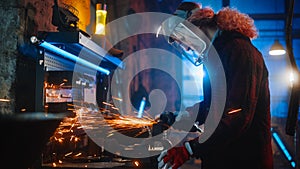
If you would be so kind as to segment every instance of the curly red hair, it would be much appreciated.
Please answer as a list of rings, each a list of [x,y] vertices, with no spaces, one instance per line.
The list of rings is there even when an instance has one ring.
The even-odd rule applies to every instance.
[[[187,19],[191,22],[198,26],[203,26],[213,23],[211,22],[215,22],[215,23],[219,29],[229,31],[235,31],[240,33],[252,39],[257,37],[258,34],[256,28],[254,24],[254,20],[246,14],[244,14],[235,9],[232,9],[228,7],[222,8],[219,12],[215,14],[213,10],[210,8],[206,7],[201,9],[197,11],[191,16]]]
[[[213,9],[212,9],[208,7],[204,8],[203,8],[196,11],[187,19],[191,22],[198,20],[209,19],[213,18],[215,14],[214,13]]]

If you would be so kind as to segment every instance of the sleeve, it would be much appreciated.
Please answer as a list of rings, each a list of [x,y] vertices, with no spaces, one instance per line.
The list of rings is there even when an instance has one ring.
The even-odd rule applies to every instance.
[[[224,50],[226,53],[220,57],[225,57],[228,59],[222,60],[227,82],[227,91],[226,102],[222,118],[212,136],[201,145],[196,139],[190,142],[195,157],[200,157],[206,153],[225,146],[237,138],[249,128],[253,119],[255,112],[260,85],[260,80],[262,77],[262,67],[260,60],[256,59],[258,53],[253,51],[250,42],[241,40],[239,41],[236,40],[232,42],[231,50]]]

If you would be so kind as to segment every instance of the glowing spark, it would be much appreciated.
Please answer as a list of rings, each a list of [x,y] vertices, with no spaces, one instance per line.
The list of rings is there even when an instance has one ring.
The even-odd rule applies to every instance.
[[[8,99],[0,99],[1,102],[10,102],[10,100]]]
[[[112,99],[120,101],[123,101],[122,98],[117,98],[119,97],[112,96]]]
[[[63,139],[65,138],[59,138],[58,141],[59,143],[63,143]]]
[[[67,144],[75,144],[81,141],[81,132],[84,132],[83,129],[100,129],[98,128],[104,129],[105,133],[106,133],[106,137],[114,137],[115,132],[121,132],[122,134],[126,134],[132,137],[136,137],[143,136],[143,134],[148,134],[150,129],[156,122],[149,114],[149,118],[145,110],[142,118],[138,118],[132,115],[124,116],[117,114],[112,113],[106,114],[101,113],[106,112],[110,110],[102,109],[96,112],[94,111],[90,111],[84,107],[78,106],[78,110],[76,107],[76,115],[74,118],[68,117],[63,120],[60,124],[53,136],[52,136],[50,141],[54,142],[54,145],[58,143]],[[69,152],[63,156],[70,158],[81,157],[83,153],[76,152],[78,153]],[[79,122],[79,118],[84,118],[86,123],[84,126]],[[105,102],[103,103],[112,107],[110,108],[116,108],[112,104]],[[58,164],[55,164],[57,168],[61,162],[55,161]],[[74,106],[76,105],[69,104],[69,106]],[[100,114],[104,115],[99,118],[99,117]],[[139,167],[141,164],[139,162]]]
[[[137,167],[141,164],[137,161],[134,161],[134,165]]]
[[[66,157],[72,154],[74,152],[70,152],[70,153],[65,154],[65,158]]]
[[[114,135],[113,133],[112,133],[107,136],[108,137],[110,137]]]
[[[79,153],[75,155],[77,157],[83,154],[81,153]]]
[[[115,110],[119,110],[119,108],[114,107],[110,107]]]
[[[72,135],[70,139],[71,142],[72,140],[72,139],[76,136]]]
[[[126,116],[126,118],[122,119],[111,119],[106,121],[110,124],[113,124],[117,126],[121,126],[126,127],[124,126],[136,128],[141,127],[152,125],[153,125],[154,122],[152,121],[147,120],[143,119],[136,118],[134,117],[130,117]]]
[[[52,166],[55,167],[57,166],[56,163],[52,163]]]
[[[232,114],[240,111],[243,109],[236,109],[229,111],[228,114]]]
[[[113,107],[113,105],[109,103],[105,102],[102,102],[103,104]]]

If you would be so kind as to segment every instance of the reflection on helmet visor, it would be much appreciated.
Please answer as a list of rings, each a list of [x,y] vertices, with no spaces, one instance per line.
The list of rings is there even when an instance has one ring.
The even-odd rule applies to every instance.
[[[198,66],[202,64],[203,62],[203,54],[200,54],[196,51],[177,41],[172,42],[174,43],[169,43],[178,51],[192,63],[196,66]]]

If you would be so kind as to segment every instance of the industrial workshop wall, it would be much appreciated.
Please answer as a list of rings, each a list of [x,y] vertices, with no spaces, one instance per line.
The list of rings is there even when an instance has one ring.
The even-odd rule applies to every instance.
[[[32,52],[30,48],[29,41],[30,36],[36,35],[38,31],[56,31],[56,27],[52,25],[52,7],[54,4],[54,0],[2,0],[0,3],[0,19],[2,22],[0,25],[0,114],[11,114],[15,112],[29,112],[35,110],[35,76],[36,78],[35,69],[35,53]],[[72,0],[60,0],[59,3],[63,3],[74,6],[76,8],[81,11],[78,16],[80,18],[79,27],[80,29],[85,30],[90,21],[90,0],[70,1]]]

